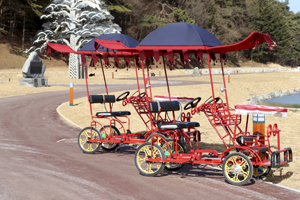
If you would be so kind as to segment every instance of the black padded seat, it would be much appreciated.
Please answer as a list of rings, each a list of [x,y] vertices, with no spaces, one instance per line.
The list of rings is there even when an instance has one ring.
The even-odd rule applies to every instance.
[[[267,147],[258,147],[260,148],[254,147],[249,147],[257,153],[260,152],[264,153],[262,152],[265,152],[269,150],[269,148]],[[249,151],[245,150],[243,150],[243,153],[249,153]],[[259,152],[258,150],[259,148]]]
[[[89,98],[89,100],[91,104],[96,103],[115,103],[116,99],[115,101],[115,96],[113,95],[90,95]]]
[[[156,101],[158,102],[149,102],[149,106],[150,112],[155,113],[159,112],[174,111],[179,111],[180,109],[180,103],[177,101],[166,101],[160,102]]]
[[[117,111],[113,112],[98,112],[97,111],[96,116],[108,117],[109,116],[125,116],[130,115],[132,114],[128,111]]]
[[[170,123],[162,124],[158,124],[158,129],[176,129],[189,128],[200,127],[200,124],[197,122],[180,122],[176,123]]]
[[[269,148],[265,146],[260,147],[250,146],[254,144],[254,138],[260,139],[259,138],[260,135],[254,134],[255,135],[244,136],[240,136],[236,138],[237,143],[242,146],[248,146],[257,153],[260,152],[265,152],[269,150]],[[249,151],[247,150],[243,150],[243,153],[249,153]]]

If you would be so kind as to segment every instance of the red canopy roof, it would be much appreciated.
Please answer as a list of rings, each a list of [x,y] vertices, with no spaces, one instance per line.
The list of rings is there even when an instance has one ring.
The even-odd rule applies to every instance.
[[[273,51],[276,44],[270,37],[268,34],[266,34],[258,32],[252,32],[247,38],[242,41],[235,44],[220,46],[215,47],[201,46],[138,46],[135,48],[129,48],[122,44],[121,42],[115,41],[95,40],[95,43],[96,42],[107,48],[121,51],[134,52],[138,52],[142,50],[149,51],[165,51],[169,50],[178,51],[186,50],[190,52],[191,51],[195,51],[200,50],[205,52],[218,53],[224,54],[227,52],[233,51],[244,50],[252,48],[256,48],[256,47],[264,42],[266,42],[268,45],[270,51]]]
[[[134,48],[130,48],[126,46],[120,41],[101,40],[97,39],[95,41],[96,44],[99,44],[108,49],[115,50],[119,51],[106,52],[102,52],[96,51],[89,54],[85,53],[82,55],[92,55],[93,58],[95,55],[104,54],[105,60],[107,56],[114,56],[117,63],[118,63],[117,56],[123,56],[125,57],[138,55],[143,60],[152,54],[157,62],[160,54],[168,55],[170,61],[173,62],[174,53],[180,53],[184,60],[188,60],[188,53],[195,53],[200,60],[202,59],[202,53],[209,53],[214,61],[215,59],[214,53],[224,54],[223,58],[226,58],[225,53],[232,51],[244,50],[252,48],[255,49],[259,45],[266,42],[271,53],[277,45],[270,37],[270,35],[258,32],[252,32],[247,38],[242,41],[235,44],[219,46],[212,47],[206,46],[138,46]],[[53,53],[57,51],[64,53],[73,53],[82,54],[81,52],[77,52],[72,49],[68,46],[59,44],[47,43],[47,53]],[[96,58],[92,59],[96,62]]]
[[[46,51],[47,54],[51,53],[51,54],[57,51],[63,53],[73,53],[78,54],[78,52],[74,51],[71,47],[67,45],[59,44],[51,43],[47,42],[47,46]]]

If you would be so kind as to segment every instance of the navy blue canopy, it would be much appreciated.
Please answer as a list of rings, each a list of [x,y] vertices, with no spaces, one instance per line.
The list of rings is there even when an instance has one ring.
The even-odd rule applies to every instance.
[[[140,42],[138,46],[207,46],[209,47],[222,46],[222,44],[213,34],[206,30],[201,27],[192,24],[186,23],[174,23],[165,25],[153,31],[149,34]]]
[[[79,53],[87,53],[95,50],[95,41],[96,39],[103,40],[112,40],[119,41],[125,45],[126,46],[131,48],[135,48],[139,43],[138,41],[131,37],[124,34],[116,33],[112,33],[110,34],[105,34],[97,37],[93,39],[84,45],[79,51]],[[98,51],[106,51],[106,48],[105,48],[101,46],[98,49]]]

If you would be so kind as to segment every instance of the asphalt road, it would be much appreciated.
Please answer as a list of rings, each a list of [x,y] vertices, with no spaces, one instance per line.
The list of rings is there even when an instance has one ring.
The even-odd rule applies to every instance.
[[[96,198],[101,199],[179,199],[267,199],[300,199],[300,191],[292,190],[252,179],[248,185],[242,186],[234,186],[226,182],[221,171],[207,166],[197,166],[187,165],[177,172],[171,172],[165,171],[160,177],[145,177],[140,175],[134,164],[134,157],[135,147],[121,146],[119,153],[108,152],[101,150],[94,155],[83,154],[77,144],[77,137],[80,130],[65,122],[56,112],[56,108],[62,103],[68,101],[69,95],[68,91],[58,91],[10,97],[0,99],[0,171],[1,175],[0,182],[0,199],[76,199]],[[110,92],[134,89],[135,85],[116,85],[109,86]],[[84,87],[77,87],[74,92],[75,98],[87,96]],[[104,93],[104,88],[94,85],[90,87],[92,94]],[[56,142],[63,139],[68,139],[64,141]]]

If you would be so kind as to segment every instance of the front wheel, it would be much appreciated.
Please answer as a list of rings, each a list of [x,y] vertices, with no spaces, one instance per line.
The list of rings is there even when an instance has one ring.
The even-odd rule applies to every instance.
[[[113,136],[120,135],[120,134],[119,130],[114,126],[107,125],[103,126],[100,130],[101,135],[102,139],[104,139],[108,136]],[[117,143],[113,143],[103,142],[101,145],[101,147],[105,150],[110,151],[115,149],[120,145]]]
[[[80,148],[83,152],[83,153],[92,154],[98,151],[100,147],[101,147],[100,142],[88,142],[89,139],[96,140],[101,140],[101,138],[100,134],[98,130],[94,128],[92,128],[92,135],[91,132],[91,128],[89,127],[85,127],[85,128],[81,130],[78,136],[78,144]]]
[[[249,181],[252,177],[253,173],[253,166],[249,158],[245,155],[241,153],[237,152],[238,153],[233,153],[228,155],[224,160],[222,168],[225,179],[230,183],[234,185],[243,185],[249,182]]]
[[[175,151],[175,144],[173,139],[167,139],[167,142],[166,144],[165,141],[162,145],[162,149],[164,150],[166,156],[170,156],[170,153],[174,153],[176,152],[180,154],[181,153],[185,153],[187,152],[185,147],[182,142],[178,141],[177,142],[177,148]],[[165,166],[167,170],[174,171],[181,169],[184,165],[185,164],[179,163],[166,163]],[[170,147],[170,149],[169,149],[167,144],[168,143]]]
[[[145,142],[147,143],[144,143],[138,147],[135,153],[135,164],[141,175],[148,176],[152,177],[157,175],[162,172],[165,166],[166,165],[161,162],[150,162],[146,160],[147,158],[158,159],[164,159],[166,158],[165,154],[163,150],[158,144],[154,143],[152,145],[152,152],[151,149],[151,143],[149,142]]]

